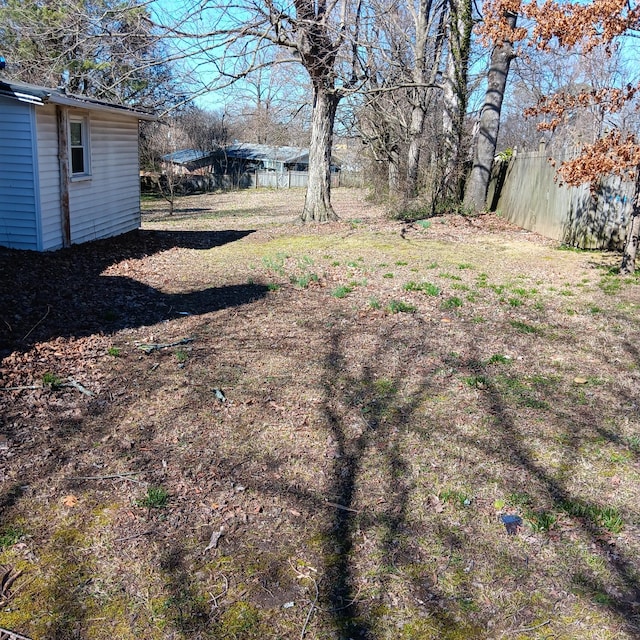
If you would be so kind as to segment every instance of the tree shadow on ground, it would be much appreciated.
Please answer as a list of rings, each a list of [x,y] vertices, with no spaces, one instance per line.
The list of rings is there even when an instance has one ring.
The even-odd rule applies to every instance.
[[[137,231],[120,237],[89,243],[50,253],[39,253],[0,249],[0,358],[15,350],[26,350],[36,342],[55,338],[117,332],[122,329],[148,325],[185,315],[197,315],[247,303],[266,295],[266,287],[255,285],[228,285],[180,294],[167,293],[132,278],[102,275],[108,267],[126,261],[135,260],[177,248],[209,250],[244,238],[253,231],[191,232],[183,231]]]

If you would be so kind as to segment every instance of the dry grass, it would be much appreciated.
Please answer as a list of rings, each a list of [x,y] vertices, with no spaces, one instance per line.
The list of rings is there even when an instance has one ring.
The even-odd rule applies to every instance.
[[[487,638],[636,638],[640,633],[638,498],[640,431],[636,384],[640,375],[638,279],[611,275],[615,255],[569,251],[489,216],[471,220],[451,216],[412,226],[389,221],[358,192],[338,190],[334,198],[342,222],[314,228],[296,225],[300,193],[258,192],[190,197],[169,218],[158,204],[149,203],[141,235],[43,257],[1,252],[4,306],[2,386],[40,386],[45,372],[76,381],[96,395],[90,398],[71,386],[2,392],[0,421],[7,447],[1,450],[0,565],[22,573],[1,600],[0,625],[34,638],[303,638],[450,639]],[[187,337],[193,341],[144,353],[139,344],[171,344]],[[25,282],[47,279],[50,285],[40,297]],[[168,492],[167,505],[156,504],[157,489]],[[509,536],[503,517],[517,519]]]

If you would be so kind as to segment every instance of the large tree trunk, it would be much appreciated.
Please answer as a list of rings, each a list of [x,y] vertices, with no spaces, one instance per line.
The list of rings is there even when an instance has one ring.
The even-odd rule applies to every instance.
[[[637,251],[640,244],[640,172],[637,173],[631,220],[629,224],[622,261],[619,273],[627,275],[635,272],[635,263]]]
[[[410,141],[407,159],[407,173],[406,194],[409,199],[417,197],[418,193],[418,184],[420,160],[421,148],[421,139],[424,129],[425,111],[422,105],[424,99],[421,99],[420,104],[414,104],[411,114],[411,120],[409,132],[409,137]],[[420,92],[424,93],[424,89],[419,89]]]
[[[500,116],[510,64],[514,56],[513,42],[506,40],[494,47],[491,58],[491,62],[487,78],[488,83],[484,102],[480,116],[478,133],[475,144],[472,169],[466,185],[464,203],[465,207],[478,211],[484,210],[486,203],[486,198],[493,160],[495,153],[500,124]],[[516,14],[509,14],[505,17],[511,30],[515,28],[517,18]]]
[[[444,147],[444,187],[448,197],[459,201],[462,197],[462,190],[464,182],[464,167],[465,151],[464,147],[466,110],[468,99],[468,68],[472,30],[473,26],[471,0],[450,0],[451,10],[449,45],[449,54],[443,80],[443,100],[444,104],[443,121]]]
[[[301,217],[303,222],[322,222],[334,221],[339,218],[332,208],[330,199],[331,185],[330,168],[334,125],[336,112],[340,97],[336,92],[321,85],[314,87],[314,100],[309,158],[308,181],[304,207]]]

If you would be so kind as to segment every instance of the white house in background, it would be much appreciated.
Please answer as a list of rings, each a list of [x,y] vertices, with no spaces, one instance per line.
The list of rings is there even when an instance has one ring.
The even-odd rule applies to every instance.
[[[96,239],[114,236],[138,228],[140,221],[140,190],[138,144],[138,125],[140,120],[155,120],[154,115],[87,97],[67,94],[62,90],[0,80],[0,246],[41,251],[55,249]]]

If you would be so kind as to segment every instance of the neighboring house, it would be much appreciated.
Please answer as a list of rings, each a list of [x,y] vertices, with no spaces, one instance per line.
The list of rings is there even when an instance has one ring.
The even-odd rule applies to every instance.
[[[0,246],[43,251],[116,235],[138,228],[140,221],[140,190],[138,148],[138,120],[155,120],[150,114],[87,97],[67,94],[62,90],[0,80]]]
[[[273,171],[277,173],[284,173],[288,171],[308,171],[309,159],[309,149],[286,146],[280,147],[258,144],[236,143],[216,150],[207,152],[190,149],[181,150],[163,157],[164,162],[170,162],[180,167],[180,173],[211,173],[221,175],[240,175],[244,173],[259,171]],[[337,162],[332,159],[332,172],[339,172],[339,166]]]

